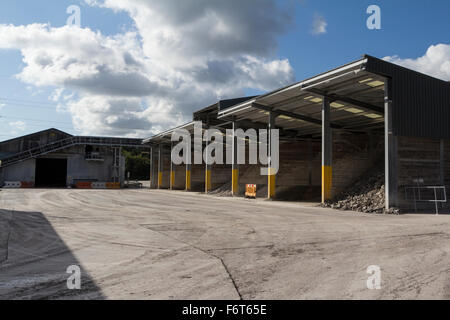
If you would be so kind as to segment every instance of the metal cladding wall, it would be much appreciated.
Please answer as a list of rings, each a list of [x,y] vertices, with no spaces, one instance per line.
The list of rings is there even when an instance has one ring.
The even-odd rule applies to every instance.
[[[450,84],[446,82],[370,56],[366,56],[368,59],[365,69],[369,72],[392,78],[393,122],[393,134],[397,136],[404,136],[430,138],[440,139],[441,138],[446,138],[450,139]]]

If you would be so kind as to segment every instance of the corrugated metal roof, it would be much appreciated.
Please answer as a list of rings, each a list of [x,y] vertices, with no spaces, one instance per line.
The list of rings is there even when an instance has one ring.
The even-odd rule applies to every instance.
[[[430,138],[450,138],[450,83],[365,54],[362,59],[358,60],[308,79],[260,96],[254,99],[228,108],[219,112],[219,117],[233,116],[237,118],[266,123],[268,112],[254,107],[254,103],[270,107],[275,111],[280,110],[296,113],[315,119],[321,119],[321,96],[328,95],[335,98],[335,103],[332,114],[332,120],[345,128],[372,128],[384,125],[384,84],[386,78],[392,78],[393,122],[394,135]],[[288,129],[295,129],[303,132],[320,134],[320,128],[310,123],[286,117],[278,117],[277,126]]]

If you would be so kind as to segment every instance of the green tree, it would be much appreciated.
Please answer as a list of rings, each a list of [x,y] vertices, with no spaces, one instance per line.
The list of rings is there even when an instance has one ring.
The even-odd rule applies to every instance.
[[[150,161],[148,153],[142,153],[142,149],[123,149],[123,154],[126,160],[126,174],[130,171],[130,179],[135,180],[150,180]]]

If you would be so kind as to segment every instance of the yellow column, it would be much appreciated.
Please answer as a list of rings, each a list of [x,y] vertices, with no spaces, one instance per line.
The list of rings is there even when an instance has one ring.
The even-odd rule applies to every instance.
[[[162,185],[163,177],[163,172],[158,172],[158,189],[161,189]]]
[[[239,191],[239,183],[238,185],[239,179],[239,169],[233,169],[232,172],[232,194],[234,195],[238,195]]]
[[[236,133],[237,128],[238,130],[238,124],[233,118],[232,127],[233,131],[232,142],[232,195],[236,197],[239,193],[239,166],[238,162],[239,158],[238,153],[238,143]]]
[[[208,193],[212,189],[211,172],[211,167],[209,166],[206,167],[205,178],[205,192]]]
[[[191,189],[191,171],[192,170],[188,169],[186,171],[186,182],[185,187],[186,185],[186,191],[190,191]]]
[[[332,130],[330,122],[331,116],[330,102],[328,98],[324,96],[322,107],[322,203],[332,198],[331,190],[332,186],[332,145],[333,141],[332,136]]]
[[[172,190],[174,189],[175,181],[175,171],[171,171],[170,174],[170,189]]]
[[[175,176],[174,165],[172,157],[172,151],[174,147],[174,142],[171,142],[171,146],[170,153],[171,151],[170,162],[170,177],[169,186],[170,190],[174,190],[175,180]]]
[[[268,134],[268,143],[269,141],[268,148],[269,165],[268,172],[268,199],[272,199],[275,197],[276,193],[276,173],[279,171],[274,168],[271,166],[275,163],[272,162],[272,144],[274,143],[272,140],[272,130],[276,129],[275,123],[277,115],[275,113],[271,112],[269,113]]]
[[[275,170],[271,168],[269,168],[268,183],[268,198],[271,199],[275,196],[276,186],[276,174],[273,174]]]
[[[163,169],[163,163],[162,165],[163,157],[163,153],[162,146],[163,145],[159,144],[158,162],[158,189],[161,189],[162,187]]]
[[[192,187],[191,178],[192,180],[192,159],[191,146],[189,146],[186,151],[185,157],[184,161],[185,161],[186,168],[185,179],[185,190],[187,191],[191,191]]]
[[[332,178],[332,167],[330,166],[322,166],[322,202],[323,204],[326,200],[330,200],[331,198]]]

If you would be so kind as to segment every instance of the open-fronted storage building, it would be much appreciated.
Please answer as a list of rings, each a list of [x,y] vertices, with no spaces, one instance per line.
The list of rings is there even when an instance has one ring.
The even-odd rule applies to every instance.
[[[411,201],[406,191],[409,186],[417,184],[442,187],[450,183],[450,127],[450,83],[365,54],[358,60],[281,89],[256,97],[243,99],[235,104],[218,104],[211,106],[208,120],[227,128],[275,128],[280,129],[280,171],[266,178],[250,173],[247,180],[234,164],[229,171],[229,180],[232,188],[242,190],[245,183],[256,183],[267,189],[267,196],[271,198],[286,192],[308,194],[307,199],[321,198],[323,202],[333,198],[366,174],[368,170],[381,163],[384,167],[385,181],[385,208],[411,206]]]

